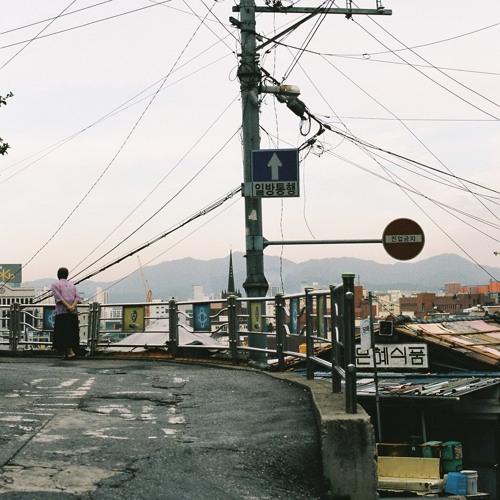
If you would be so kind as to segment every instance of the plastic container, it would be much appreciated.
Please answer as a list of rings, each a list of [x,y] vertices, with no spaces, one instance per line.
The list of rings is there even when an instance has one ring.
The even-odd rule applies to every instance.
[[[477,494],[478,490],[477,489],[478,475],[477,471],[471,470],[464,470],[460,473],[466,477],[466,494],[469,495]]]
[[[467,495],[467,476],[459,472],[449,472],[446,476],[445,492],[458,495]]]
[[[441,463],[442,461],[443,472],[460,472],[462,469],[462,460],[463,456],[462,447],[461,443],[456,441],[447,441],[442,444],[442,448]]]
[[[425,458],[441,458],[441,456],[442,448],[441,450],[442,442],[440,441],[429,441],[427,442],[422,444],[422,456]]]

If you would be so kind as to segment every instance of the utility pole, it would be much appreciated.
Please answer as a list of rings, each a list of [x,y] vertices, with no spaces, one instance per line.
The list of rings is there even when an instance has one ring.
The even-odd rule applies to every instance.
[[[234,6],[232,10],[240,13],[240,21],[230,17],[231,22],[241,30],[241,45],[240,64],[238,70],[238,76],[240,83],[242,107],[243,160],[244,174],[246,249],[246,265],[247,273],[246,280],[243,286],[249,297],[262,297],[266,295],[268,288],[268,283],[264,274],[264,261],[263,256],[264,246],[261,199],[252,197],[245,188],[251,183],[251,151],[260,149],[259,100],[261,74],[256,43],[257,36],[255,12],[271,13],[306,14],[301,20],[272,39],[276,40],[296,27],[317,15],[340,14],[349,18],[355,15],[391,15],[392,11],[382,7],[380,0],[376,0],[376,9],[364,9],[352,8],[352,0],[347,0],[346,8],[298,7],[283,8],[280,2],[268,2],[266,7],[256,7],[255,0],[241,0],[239,5]],[[258,48],[262,48],[272,41],[268,40]]]
[[[242,106],[243,161],[244,175],[243,193],[245,197],[246,279],[243,285],[248,298],[265,297],[269,286],[264,273],[264,245],[261,198],[252,196],[249,189],[252,179],[252,166],[251,162],[252,152],[260,149],[259,96],[261,89],[261,73],[259,62],[258,50],[277,40],[284,35],[318,14],[341,14],[349,18],[354,14],[383,15],[391,15],[392,11],[388,10],[381,6],[380,0],[376,0],[376,9],[352,9],[352,0],[347,0],[347,8],[329,8],[283,7],[279,1],[266,2],[267,6],[256,7],[255,0],[240,0],[239,5],[233,6],[232,11],[240,13],[240,20],[230,17],[230,22],[241,31],[241,45],[240,64],[238,68],[238,76],[240,83]],[[270,13],[305,14],[307,15],[271,39],[257,46],[256,12]],[[250,313],[249,330],[255,332],[264,331],[262,316],[263,303],[259,305],[250,303]],[[261,348],[265,347],[266,339],[264,335],[249,335],[249,346]],[[261,361],[265,356],[257,354],[252,356],[254,360]]]
[[[242,0],[239,7],[240,13],[241,47],[240,65],[238,69],[238,77],[240,81],[243,122],[242,120],[243,150],[244,186],[249,185],[251,181],[251,151],[260,149],[259,105],[258,100],[261,75],[258,62],[258,57],[256,48],[255,0]],[[261,199],[245,195],[246,268],[247,272],[246,280],[243,285],[248,297],[264,297],[268,289],[268,283],[264,275],[262,207]]]

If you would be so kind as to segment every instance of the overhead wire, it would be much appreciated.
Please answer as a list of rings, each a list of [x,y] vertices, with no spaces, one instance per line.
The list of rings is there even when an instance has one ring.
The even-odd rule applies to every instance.
[[[201,225],[195,228],[160,253],[156,255],[148,260],[142,264],[145,266],[151,264],[181,243],[206,226],[215,219],[231,208],[237,203],[240,202],[240,199],[236,199],[222,210],[208,219]],[[111,289],[115,286],[123,281],[132,275],[137,273],[140,270],[134,270],[128,274],[123,276],[119,279],[113,282],[102,291],[107,291]],[[177,229],[178,230],[186,226],[182,226]],[[96,296],[89,298],[90,300]],[[173,231],[171,234],[176,231]]]
[[[231,100],[231,101],[208,127],[205,131],[188,149],[174,165],[137,205],[124,217],[106,237],[77,264],[73,267],[77,268],[99,249],[110,237],[118,231],[118,230],[152,195],[161,185],[176,169],[201,142],[208,134],[230,108],[238,98],[236,97]],[[165,204],[162,209],[166,207]]]
[[[268,41],[273,40],[273,47],[281,46],[296,50],[305,53],[309,53],[329,57],[348,58],[356,60],[360,60],[390,64],[406,65],[408,64],[404,59],[402,62],[394,61],[373,59],[374,55],[392,54],[396,52],[406,51],[447,42],[500,26],[499,22],[482,28],[451,37],[410,47],[405,46],[399,49],[389,49],[385,51],[377,52],[370,52],[351,54],[333,53],[313,50],[306,47],[299,47],[281,41],[275,40],[266,35],[262,34],[258,35]],[[441,70],[472,73],[485,74],[499,77],[500,73],[496,72],[483,71],[458,68],[453,68],[438,66],[431,64],[421,65],[423,64],[413,64],[417,67],[427,67],[436,68]]]
[[[68,137],[22,160],[17,161],[9,166],[0,169],[0,174],[28,160],[47,151],[47,153],[42,155],[26,166],[8,177],[0,181],[1,185],[30,167],[41,159],[87,130],[107,119],[112,117],[121,112],[139,103],[157,93],[150,94],[137,101],[133,102],[145,92],[164,80],[164,76],[145,89],[112,110],[94,122]],[[220,42],[225,43],[224,39],[218,37],[219,41],[212,44],[184,63],[179,65],[169,73],[173,74],[205,54]],[[171,86],[178,83],[227,57],[227,55],[224,55],[175,81],[159,90],[162,91]],[[166,2],[159,2],[155,0],[148,0],[172,9],[170,6],[162,5]],[[199,17],[191,8],[191,13]],[[214,33],[209,26],[210,32]],[[181,12],[190,14],[188,12],[182,11]]]
[[[404,59],[400,54],[394,53],[394,55],[403,61],[424,77],[454,96],[461,101],[465,103],[480,112],[496,120],[500,120],[497,116],[484,109],[468,100],[428,75],[417,67],[413,65],[409,62]],[[353,20],[354,23],[383,46],[390,50],[385,43],[380,40],[367,30],[364,26],[357,22],[358,21]],[[455,80],[444,72],[441,73],[454,81]],[[477,94],[487,100],[490,100],[480,94]],[[469,88],[463,85],[462,86],[468,89]],[[495,102],[494,104],[498,106]]]
[[[48,239],[23,266],[23,268],[32,262],[36,257],[55,237],[87,198],[113,164],[126,145],[158,95],[159,91],[162,89],[170,75],[196,35],[203,24],[203,22],[201,22],[189,38],[188,41],[174,62],[173,66],[164,78],[160,85],[147,104],[127,135],[110,161],[88,190],[50,237]]]
[[[151,215],[147,218],[125,237],[102,255],[84,268],[79,274],[87,270],[108,255],[114,251],[127,241],[148,223],[152,220],[186,189],[208,166],[233,139],[240,131],[240,126],[204,165],[181,187],[158,209]]]
[[[327,14],[323,13],[315,22],[312,28],[309,32],[305,40],[302,45],[297,54],[292,61],[288,69],[283,76],[281,80],[282,82],[286,80],[292,72],[295,67],[304,53],[304,51],[310,43],[320,27],[326,18]],[[323,3],[322,6],[326,5],[328,8],[335,3],[335,0],[330,0]],[[319,9],[322,7],[318,7],[318,11]]]
[[[387,177],[377,174],[372,171],[365,168],[360,165],[330,151],[326,152],[332,154],[340,159],[349,163],[352,165],[395,185],[405,192],[410,190],[414,194],[420,196],[437,205],[447,212],[454,211],[483,223],[490,225],[491,227],[498,228],[499,226],[452,207],[450,207],[443,203],[433,199],[412,187],[402,185],[394,179],[387,179]],[[433,222],[457,247],[491,277],[496,279],[480,264],[460,245],[445,231],[417,204],[417,205]],[[363,148],[367,145],[366,141],[361,141],[354,136],[333,129],[324,123],[326,129],[337,134],[344,135],[347,139],[355,142],[358,141],[360,146]],[[498,242],[498,240],[489,234],[482,231],[476,226],[471,225],[454,214],[451,214],[462,222],[491,239]],[[421,166],[424,164],[396,154],[395,156],[410,162],[414,162]],[[484,189],[495,191],[491,188],[485,187],[471,181],[471,183],[475,184]],[[445,175],[452,175],[447,172],[441,171],[437,169],[433,169]],[[380,149],[387,153],[391,154],[393,153],[374,146],[375,149]],[[410,198],[412,202],[416,204],[416,202]],[[463,181],[469,182],[465,178]],[[453,175],[451,177],[457,177]]]
[[[164,76],[134,96],[93,122],[73,134],[42,150],[1,169],[0,174],[23,163],[32,158],[36,157],[36,159],[18,171],[0,181],[0,184],[3,184],[21,173],[35,164],[39,161],[85,132],[104,121],[115,116],[120,113],[134,106],[139,104],[157,93],[157,91],[146,95],[140,99],[136,100],[144,93],[157,85],[165,79]],[[192,72],[167,85],[164,85],[160,92],[165,90],[200,72],[227,57],[226,54]],[[176,71],[183,67],[204,54],[215,45],[212,45],[184,64],[179,66]]]
[[[454,177],[460,180],[460,178],[456,176],[451,171],[435,153],[421,140],[409,126],[396,115],[386,106],[377,99],[363,88],[337,67],[329,61],[327,61],[331,66],[354,85],[361,91],[386,111],[392,116],[397,119],[400,124],[418,141],[421,146],[447,170]],[[487,210],[496,218],[498,218],[482,201],[478,199],[478,200],[483,206]]]
[[[5,30],[0,32],[0,35],[8,34],[17,31],[35,26],[41,24],[55,20],[57,17],[61,18],[84,11],[115,1],[116,0],[105,0],[95,4],[84,7],[67,12],[62,13],[56,17],[52,17],[41,20],[13,28]]]
[[[213,211],[230,199],[242,190],[241,186],[238,186],[202,209],[197,211],[187,218],[182,220],[166,231],[147,241],[141,245],[115,259],[98,269],[90,272],[90,273],[78,279],[75,279],[78,275],[83,273],[83,271],[71,277],[75,285],[79,284],[93,277],[118,264],[126,259],[151,246],[178,230],[199,218]],[[39,303],[46,299],[52,295],[52,291],[48,291],[35,298],[34,303]]]
[[[399,52],[408,50],[412,51],[416,49],[422,48],[439,44],[455,40],[475,34],[493,28],[500,26],[500,22],[492,24],[467,32],[457,35],[434,41],[421,44],[415,45],[408,47],[404,44],[404,48],[396,49],[391,49],[386,51],[366,53],[363,55],[375,55],[392,54],[395,52]]]
[[[35,40],[41,38],[41,34],[52,25],[55,21],[59,19],[63,13],[73,5],[77,0],[72,0],[68,6],[66,7],[55,17],[45,26],[39,31],[37,35],[29,40],[25,41],[23,47],[20,49],[13,55],[0,67],[0,71],[3,69],[22,52]]]
[[[469,188],[468,189],[465,185],[464,188],[468,191],[472,193]],[[464,253],[468,255],[465,249],[461,248]],[[301,53],[304,53],[300,51],[302,50],[300,49],[297,50]],[[444,164],[442,165],[446,168],[447,168]],[[472,258],[472,260],[474,260],[470,255],[468,256]],[[483,267],[479,265],[479,263],[475,262],[481,267]],[[490,211],[492,214],[494,213],[490,210]],[[415,203],[415,202],[413,199],[412,201]],[[495,118],[494,115],[493,118]],[[434,157],[436,156],[434,155],[433,155]],[[436,158],[436,159],[440,160],[437,158]],[[484,203],[483,206],[485,206]],[[452,241],[454,241],[453,238]],[[459,246],[458,243],[457,245]],[[415,135],[414,133],[413,135]],[[420,140],[419,142],[421,142]],[[419,208],[421,208],[420,206]]]
[[[302,68],[303,72],[310,81],[316,90],[321,96],[325,102],[329,105],[328,101],[327,101],[317,87],[315,83],[310,77],[307,71],[306,71]],[[339,131],[340,132],[334,131],[337,133],[341,136],[347,139],[349,139],[349,135]],[[385,109],[390,112],[387,108],[380,103],[369,94],[367,94]],[[467,187],[462,185],[462,189],[469,192],[470,193],[475,194]],[[366,93],[367,92],[349,78],[349,80],[360,88],[360,90],[361,90]],[[405,157],[404,160],[411,164],[415,163]],[[351,132],[351,137],[350,135],[351,140],[357,141]],[[453,174],[449,174],[454,178],[456,178],[457,177]],[[413,131],[412,131],[406,127],[414,136]],[[457,185],[454,184],[452,185],[458,189]],[[379,162],[379,166],[381,166],[381,168],[385,168],[380,164]],[[344,127],[348,130],[347,127],[346,127],[344,123]],[[419,141],[420,142],[421,142],[418,137],[416,137]],[[347,78],[348,78],[347,75],[343,75]],[[395,116],[392,112],[391,115]],[[420,166],[419,164],[419,168],[423,168]],[[326,123],[324,126],[327,127]],[[434,171],[432,173],[435,175]],[[424,147],[427,147],[424,145],[423,143]],[[483,234],[485,234],[484,231]],[[478,229],[481,232],[480,230]]]
[[[107,21],[121,17],[125,15],[137,13],[137,12],[152,8],[171,2],[173,0],[164,0],[156,2],[152,5],[148,5],[135,9],[96,20],[79,25],[67,28],[54,32],[45,35],[37,36],[36,39],[39,40],[49,37],[57,35],[85,27],[91,26],[102,22]],[[12,47],[29,42],[30,43],[35,39],[29,39],[20,41],[1,46],[0,45],[0,50]],[[77,0],[73,0],[72,4],[73,3]]]
[[[486,268],[482,265],[461,245],[440,225],[437,222],[434,217],[432,217],[411,197],[407,191],[407,188],[403,188],[403,186],[399,183],[394,181],[393,173],[388,171],[386,168],[379,164],[383,169],[387,175],[391,177],[395,185],[397,185],[409,199],[412,203],[416,205],[419,210],[459,249],[468,257],[481,269],[489,276],[494,280],[499,281]],[[422,196],[429,200],[430,198],[424,195],[419,191],[414,189],[413,192]],[[472,228],[478,230],[478,228],[471,225]],[[492,235],[486,235],[490,237]]]
[[[379,23],[374,19],[370,16],[370,20],[386,33],[400,44],[407,50],[430,66],[444,76],[465,89],[471,92],[497,107],[500,107],[498,103],[487,97],[481,93],[464,84],[458,80],[449,75],[440,69],[418,53],[413,49],[409,47],[396,37],[392,34]],[[394,54],[396,52],[391,52]]]

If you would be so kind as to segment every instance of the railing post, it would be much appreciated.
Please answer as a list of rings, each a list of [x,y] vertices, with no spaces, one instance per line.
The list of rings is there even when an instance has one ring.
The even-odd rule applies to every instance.
[[[227,297],[228,317],[228,331],[230,352],[233,366],[238,364],[238,327],[236,305],[236,295],[231,295]]]
[[[92,357],[95,353],[96,349],[95,343],[95,340],[93,336],[93,330],[92,326],[93,320],[93,307],[94,303],[90,303],[88,307],[88,318],[87,333],[88,345],[90,350],[90,354]]]
[[[276,343],[278,363],[278,371],[284,371],[285,369],[284,351],[285,337],[286,336],[285,327],[284,295],[282,293],[278,293],[275,297],[275,314],[276,336]]]
[[[173,297],[169,302],[169,331],[168,350],[174,359],[177,355],[178,349],[178,327],[177,323],[178,319],[178,310],[176,301]]]
[[[342,393],[342,377],[337,368],[338,367],[339,353],[338,331],[339,327],[339,312],[338,307],[339,295],[337,286],[333,285],[330,285],[331,318],[332,342],[331,356],[332,372],[332,393]]]
[[[14,302],[10,307],[9,334],[9,349],[13,351],[13,352],[17,352],[20,333],[21,329],[20,312],[20,307],[19,303]]]
[[[355,323],[354,300],[354,281],[355,275],[352,273],[346,273],[342,275],[344,296],[344,312],[345,350],[346,402],[346,413],[357,413],[356,377],[355,342]]]
[[[93,356],[96,354],[98,342],[99,342],[98,336],[99,326],[99,318],[100,314],[99,307],[99,303],[93,302],[89,305],[88,320],[88,328],[87,335],[89,340],[90,348],[90,355]]]
[[[313,297],[311,294],[313,288],[308,286],[305,290],[306,314],[306,364],[307,380],[314,380],[314,366],[313,362],[310,358],[314,355],[314,345],[312,337],[313,331],[313,322],[312,318],[313,310]]]

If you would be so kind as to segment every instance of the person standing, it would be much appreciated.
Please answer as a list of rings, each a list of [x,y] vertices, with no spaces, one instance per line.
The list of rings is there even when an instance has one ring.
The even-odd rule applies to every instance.
[[[55,304],[55,320],[54,327],[53,348],[59,353],[63,355],[63,359],[75,359],[77,351],[79,347],[79,322],[78,318],[77,305],[80,301],[80,296],[75,285],[68,280],[69,270],[62,266],[57,272],[58,281],[53,284],[51,288],[54,296]]]

